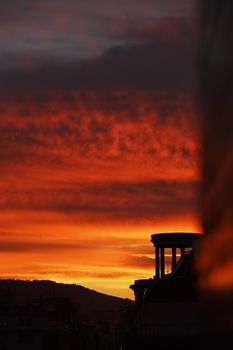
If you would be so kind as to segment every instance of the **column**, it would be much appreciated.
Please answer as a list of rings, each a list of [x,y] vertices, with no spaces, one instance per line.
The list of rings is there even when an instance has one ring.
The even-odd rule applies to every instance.
[[[172,247],[172,271],[173,273],[176,263],[176,247]]]
[[[165,268],[164,253],[164,248],[162,247],[160,248],[161,258],[161,278],[164,277],[165,272]]]
[[[159,249],[160,248],[156,247],[155,252],[156,257],[155,262],[155,277],[157,278],[161,277],[159,275]]]

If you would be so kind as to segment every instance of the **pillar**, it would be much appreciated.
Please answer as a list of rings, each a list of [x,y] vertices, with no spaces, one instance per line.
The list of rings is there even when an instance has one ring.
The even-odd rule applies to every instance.
[[[161,258],[161,278],[164,277],[165,272],[165,268],[164,253],[164,248],[162,247],[160,248]]]
[[[176,264],[176,247],[172,247],[172,270],[173,272]]]
[[[155,262],[155,277],[157,278],[161,277],[159,275],[159,249],[160,248],[156,247],[155,252],[156,257]]]

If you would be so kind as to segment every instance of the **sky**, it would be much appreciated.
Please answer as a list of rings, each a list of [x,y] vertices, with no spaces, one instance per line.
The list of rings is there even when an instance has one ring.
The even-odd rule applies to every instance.
[[[178,231],[200,232],[199,203],[200,168],[200,128],[195,100],[195,49],[196,37],[194,0],[117,0],[10,0],[0,3],[0,169],[0,278],[47,279],[67,283],[76,283],[112,295],[133,298],[133,293],[128,287],[136,279],[154,277],[153,247],[149,236],[155,232]]]

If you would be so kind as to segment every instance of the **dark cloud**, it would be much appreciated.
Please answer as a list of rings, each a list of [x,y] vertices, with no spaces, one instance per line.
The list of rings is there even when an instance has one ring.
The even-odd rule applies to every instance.
[[[1,90],[11,89],[15,89],[19,91],[31,89],[55,89],[70,90],[84,88],[130,88],[153,89],[159,91],[166,90],[186,91],[192,89],[195,78],[194,60],[195,54],[195,37],[193,29],[193,23],[184,19],[163,20],[160,26],[156,25],[149,29],[152,31],[148,34],[146,25],[145,32],[140,39],[140,34],[135,34],[138,38],[131,43],[110,46],[103,54],[91,59],[80,60],[71,55],[69,60],[58,59],[54,60],[48,57],[46,59],[42,56],[34,61],[32,58],[32,64],[7,68],[7,67],[2,68],[1,73],[1,81],[0,86]],[[137,31],[143,31],[142,28]]]
[[[7,36],[6,29],[11,29],[8,37],[9,41],[14,40],[14,33],[20,33],[24,38],[38,39],[38,35],[47,33],[52,39],[59,40],[65,36],[73,39],[74,33],[79,40],[82,40],[79,34],[83,34],[83,39],[88,41],[90,35],[97,41],[101,36],[102,42],[97,43],[97,45],[103,45],[103,41],[110,43],[114,38],[114,34],[118,34],[133,27],[137,27],[143,23],[158,20],[165,17],[179,18],[180,17],[188,18],[193,17],[194,7],[195,0],[143,0],[135,0],[133,6],[131,0],[91,0],[87,1],[65,0],[36,0],[32,1],[28,0],[8,0],[10,1],[0,3],[0,19],[2,23],[1,32]],[[26,30],[30,28],[30,33]]]
[[[196,163],[199,150],[198,146],[193,146],[193,139],[197,140],[198,128],[197,119],[192,109],[192,103],[186,95],[172,94],[157,94],[152,92],[133,90],[104,90],[96,92],[86,90],[71,94],[49,94],[29,96],[25,99],[14,104],[2,103],[2,110],[0,122],[0,142],[1,164],[53,165],[62,164],[68,166],[80,165],[80,161],[87,159],[92,161],[93,165],[97,160],[107,162],[127,160],[132,163],[132,158],[159,166],[168,162],[170,167],[172,162],[178,168],[190,168]]]
[[[78,2],[75,0],[51,0],[34,0],[33,2],[29,0],[21,0],[20,3],[16,0],[9,0],[6,2],[1,2],[0,6],[2,17],[7,18],[25,18],[30,17],[37,12],[38,16],[45,15],[45,10],[52,10],[55,12],[46,14],[51,17],[56,13],[67,12],[71,15],[79,15],[79,13],[74,13],[75,10],[85,11],[89,11],[90,15],[98,17],[102,14],[108,14],[113,17],[122,14],[122,10],[128,10],[128,15],[133,14],[137,14],[142,16],[151,15],[152,10],[154,10],[153,15],[157,15],[158,17],[170,15],[177,16],[186,16],[192,14],[194,6],[194,1],[190,0],[144,0],[143,4],[140,0],[135,0],[133,7],[130,0],[118,0],[117,2],[114,0],[79,0]]]
[[[185,181],[181,182],[175,181],[154,181],[152,182],[125,183],[120,182],[110,183],[102,183],[97,185],[74,184],[69,188],[62,188],[53,190],[40,188],[34,190],[14,191],[8,191],[1,194],[1,200],[0,204],[1,210],[27,210],[60,212],[76,216],[80,221],[85,220],[104,222],[114,221],[131,222],[135,222],[160,218],[180,216],[192,212],[197,206],[197,200],[195,197],[198,187],[198,182]]]
[[[90,63],[85,63],[81,66],[81,70],[77,77],[77,83],[85,86],[98,87],[98,86],[123,87],[150,88],[158,90],[171,90],[186,91],[192,87],[193,69],[193,59],[194,53],[191,39],[178,39],[181,41],[174,43],[170,43],[170,46],[163,42],[157,37],[150,40],[139,45],[135,45],[130,47],[115,47],[111,49],[103,56],[99,59]]]
[[[125,1],[95,0],[87,1],[65,0],[36,0],[32,1],[24,0],[20,1],[14,0],[0,3],[0,23],[1,49],[0,64],[5,69],[37,67],[48,62],[61,62],[58,68],[62,68],[62,62],[75,62],[83,58],[87,59],[97,55],[101,55],[108,49],[117,45],[125,46],[135,41],[135,33],[139,34],[138,28],[147,27],[165,17],[180,18],[189,18],[192,11],[193,0],[165,1],[138,0],[133,3],[129,0]]]

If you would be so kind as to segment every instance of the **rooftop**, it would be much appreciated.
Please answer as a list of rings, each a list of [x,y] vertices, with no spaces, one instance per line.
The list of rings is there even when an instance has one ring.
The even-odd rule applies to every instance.
[[[194,239],[195,240],[203,237],[203,234],[198,233],[182,232],[170,232],[168,233],[160,233],[152,234],[151,237],[151,241],[153,242],[154,246],[167,248],[172,247],[182,248],[183,247],[192,247]]]

